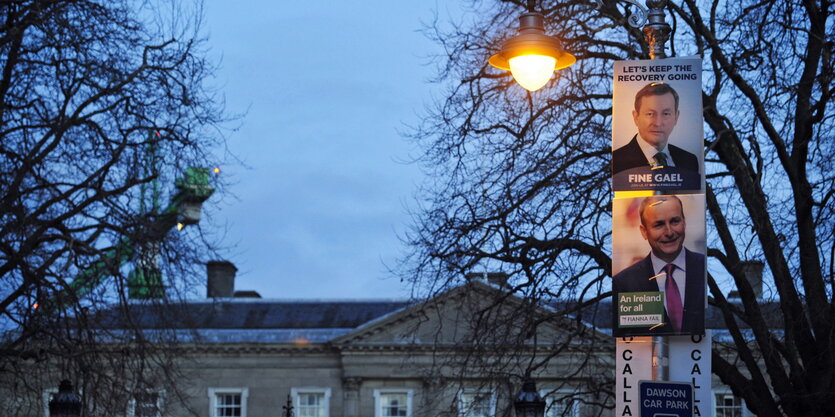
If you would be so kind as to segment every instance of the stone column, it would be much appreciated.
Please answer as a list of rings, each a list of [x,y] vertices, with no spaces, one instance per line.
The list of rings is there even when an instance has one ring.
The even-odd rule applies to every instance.
[[[422,409],[426,411],[426,415],[443,416],[449,415],[449,411],[446,407],[446,404],[440,400],[444,398],[445,380],[442,376],[425,376],[423,379],[423,398]]]
[[[357,377],[347,377],[343,379],[343,410],[342,417],[360,417],[359,411],[361,378]]]

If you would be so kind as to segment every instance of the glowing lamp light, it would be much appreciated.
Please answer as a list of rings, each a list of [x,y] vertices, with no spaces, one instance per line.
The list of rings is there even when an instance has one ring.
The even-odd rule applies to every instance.
[[[530,91],[538,90],[548,83],[554,70],[565,68],[575,63],[576,59],[573,55],[564,51],[559,40],[545,34],[544,25],[544,16],[539,13],[529,12],[520,17],[519,33],[505,42],[500,52],[490,57],[489,62],[494,67],[505,70],[510,70],[515,80],[526,89]]]
[[[295,338],[294,338],[292,343],[296,346],[306,346],[310,345],[310,341],[307,339],[303,337],[297,337]]]
[[[521,86],[530,91],[535,91],[546,85],[551,78],[556,64],[556,59],[550,56],[534,55],[524,55],[508,59],[510,70],[514,78]]]

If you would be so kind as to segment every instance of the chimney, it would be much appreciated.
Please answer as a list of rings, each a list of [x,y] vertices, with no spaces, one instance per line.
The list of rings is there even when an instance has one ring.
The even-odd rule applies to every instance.
[[[508,282],[509,278],[509,274],[502,272],[470,272],[465,275],[465,279],[469,281],[475,279],[481,279],[489,283],[502,288],[509,288]]]
[[[763,276],[764,263],[760,261],[742,261],[739,266],[744,276],[751,286],[757,299],[761,299],[763,296]]]
[[[232,297],[234,293],[234,282],[237,269],[231,262],[225,261],[211,261],[207,263],[207,298]]]
[[[740,261],[737,266],[750,285],[757,299],[761,299],[763,295],[763,280],[762,276],[764,267],[764,263],[760,261]],[[739,301],[740,297],[739,293],[736,289],[728,293],[728,298],[734,301]]]

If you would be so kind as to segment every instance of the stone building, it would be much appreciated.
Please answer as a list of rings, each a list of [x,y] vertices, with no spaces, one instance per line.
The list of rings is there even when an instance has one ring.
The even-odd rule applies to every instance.
[[[273,300],[260,298],[253,292],[234,292],[234,266],[224,261],[209,264],[207,298],[168,306],[161,312],[156,304],[141,302],[131,303],[137,326],[148,331],[165,328],[177,334],[178,375],[176,388],[148,387],[135,393],[125,404],[125,417],[281,417],[290,404],[296,417],[334,417],[513,416],[512,403],[529,368],[547,405],[547,416],[585,417],[614,415],[614,342],[604,329],[582,320],[553,318],[551,309],[531,305],[507,292],[498,276],[472,277],[460,286],[418,303],[406,300]],[[717,390],[716,416],[742,416],[745,408],[726,390]],[[102,328],[124,327],[121,314],[99,316]],[[45,405],[55,388],[44,392],[43,417],[49,417]],[[528,322],[538,322],[537,327],[525,327]]]
[[[534,334],[523,335],[516,315],[525,309],[504,312],[491,306],[524,302],[512,296],[496,282],[475,279],[420,303],[403,300],[275,300],[258,298],[257,293],[234,291],[234,266],[223,261],[209,264],[207,293],[210,297],[162,307],[154,303],[132,302],[134,325],[146,330],[175,328],[178,333],[179,372],[176,400],[169,389],[145,389],[126,405],[128,417],[158,417],[196,415],[210,417],[282,417],[289,398],[295,416],[355,417],[424,416],[511,416],[513,398],[519,391],[526,367],[532,359],[542,362],[535,376],[540,392],[547,398],[550,416],[588,416],[601,414],[598,406],[610,401],[589,386],[609,382],[612,357],[610,338],[572,320],[539,326]],[[111,329],[125,326],[120,314],[99,316],[100,326]],[[581,360],[598,363],[579,371],[572,366]],[[509,351],[518,345],[520,337],[528,347],[526,352]],[[528,314],[544,316],[547,312],[540,307],[531,307]],[[561,353],[548,357],[553,343],[560,343]],[[475,323],[480,319],[491,324],[487,327]],[[595,343],[601,349],[589,349],[588,343]],[[492,334],[476,334],[490,327]]]

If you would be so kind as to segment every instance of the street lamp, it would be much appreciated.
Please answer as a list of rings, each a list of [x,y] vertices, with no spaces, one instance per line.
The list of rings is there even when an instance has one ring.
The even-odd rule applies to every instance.
[[[543,87],[550,79],[555,70],[567,67],[575,63],[576,59],[573,55],[564,51],[560,42],[557,38],[546,35],[544,27],[544,18],[542,14],[533,12],[533,0],[528,0],[528,12],[520,17],[520,25],[518,34],[504,42],[500,51],[489,58],[489,62],[492,66],[504,70],[510,70],[514,78],[521,86],[530,91],[535,91]]]
[[[575,63],[576,59],[573,55],[563,50],[561,42],[556,38],[546,35],[544,27],[544,14],[533,12],[534,0],[528,0],[528,12],[520,17],[519,33],[503,43],[501,50],[488,59],[491,66],[504,70],[509,70],[515,79],[521,86],[530,91],[535,91],[546,85],[555,70],[565,68]],[[642,24],[647,23],[643,28],[644,37],[649,47],[649,55],[653,59],[666,57],[664,49],[671,30],[670,26],[665,22],[663,10],[667,0],[646,0],[646,8],[640,5],[637,0],[623,0],[637,7],[637,13],[630,16],[628,20],[631,27],[639,28]],[[604,0],[596,0],[598,11],[603,7]]]
[[[514,407],[517,417],[544,417],[546,402],[539,394],[536,389],[535,381],[529,377],[524,380],[522,391],[514,402]]]
[[[73,393],[73,388],[71,382],[68,380],[61,380],[59,387],[59,392],[48,402],[49,413],[50,417],[79,417],[81,414],[82,403],[79,397]]]

